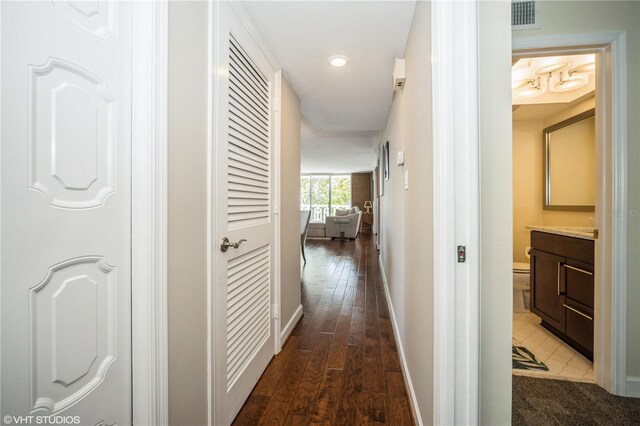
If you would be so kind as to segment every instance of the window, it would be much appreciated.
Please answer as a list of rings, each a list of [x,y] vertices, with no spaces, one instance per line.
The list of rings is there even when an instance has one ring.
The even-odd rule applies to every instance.
[[[310,221],[315,222],[324,222],[326,217],[330,215],[335,215],[335,209],[347,209],[351,207],[351,180],[350,175],[303,175],[301,178],[301,191],[300,196],[301,210],[312,212]]]

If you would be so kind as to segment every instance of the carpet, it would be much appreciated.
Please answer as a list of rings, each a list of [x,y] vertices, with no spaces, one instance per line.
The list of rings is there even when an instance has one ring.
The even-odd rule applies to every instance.
[[[543,363],[537,360],[534,354],[527,349],[523,346],[512,345],[512,368],[515,369],[529,370],[548,371],[548,367]]]
[[[594,384],[583,383],[544,379],[521,376],[512,376],[513,381],[512,404],[512,424],[529,426],[566,425],[584,426],[589,425],[640,425],[640,399],[615,396]]]

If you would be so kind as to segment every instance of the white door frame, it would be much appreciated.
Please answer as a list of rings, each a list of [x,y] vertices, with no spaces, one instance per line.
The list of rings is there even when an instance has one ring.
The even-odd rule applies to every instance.
[[[480,303],[479,280],[479,210],[479,110],[478,49],[478,1],[465,2],[431,2],[433,141],[434,267],[434,417],[432,421],[435,425],[479,424],[479,307]],[[458,245],[466,247],[466,261],[460,264],[457,259]]]
[[[595,168],[600,171],[602,184],[597,190],[596,226],[599,230],[599,243],[596,249],[596,264],[601,267],[596,270],[595,281],[596,303],[594,307],[598,314],[595,319],[594,357],[596,361],[594,368],[597,383],[613,394],[624,396],[628,394],[626,368],[627,346],[627,217],[628,195],[627,142],[627,91],[626,32],[606,32],[512,38],[514,54],[558,53],[567,54],[589,51],[598,53],[600,58],[596,97],[596,107],[599,119],[596,125],[599,143],[597,147],[599,162]],[[607,120],[612,124],[606,127]],[[603,283],[612,283],[609,287]]]
[[[167,338],[167,106],[168,1],[152,2],[134,2],[134,40],[132,96],[133,100],[132,116],[132,364],[133,392],[133,423],[143,425],[168,425],[167,362],[168,343]]]
[[[274,354],[278,354],[281,350],[282,346],[281,317],[281,282],[282,278],[281,263],[281,253],[282,249],[281,232],[281,221],[280,206],[282,205],[281,186],[281,137],[282,123],[281,110],[282,84],[283,72],[277,68],[273,68],[276,69],[273,87],[272,126],[273,132],[272,139],[274,146],[273,171],[275,198],[274,214],[275,226],[274,281],[272,312],[274,335]]]

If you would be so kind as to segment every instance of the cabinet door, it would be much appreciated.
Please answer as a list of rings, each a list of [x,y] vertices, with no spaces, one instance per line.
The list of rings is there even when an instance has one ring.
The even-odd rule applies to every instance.
[[[564,268],[561,266],[565,263],[565,258],[537,250],[533,249],[530,251],[531,257],[531,311],[540,317],[546,322],[555,328],[564,333],[565,322],[564,295]]]

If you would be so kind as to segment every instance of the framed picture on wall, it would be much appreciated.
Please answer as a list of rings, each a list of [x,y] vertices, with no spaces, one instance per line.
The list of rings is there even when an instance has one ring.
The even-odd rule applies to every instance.
[[[383,196],[384,194],[384,167],[385,161],[384,150],[384,146],[379,146],[378,159],[378,167],[379,175],[378,173],[379,181],[379,196]]]
[[[377,163],[375,168],[374,175],[374,185],[375,191],[374,198],[379,198],[381,194],[380,181],[380,175],[379,164]]]
[[[384,180],[387,181],[389,180],[389,175],[390,169],[389,164],[390,166],[389,153],[389,141],[387,141],[384,146],[383,154],[384,160],[383,162],[384,166]]]

